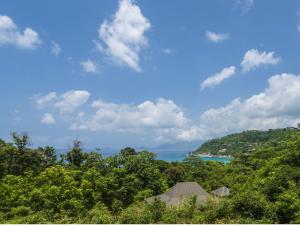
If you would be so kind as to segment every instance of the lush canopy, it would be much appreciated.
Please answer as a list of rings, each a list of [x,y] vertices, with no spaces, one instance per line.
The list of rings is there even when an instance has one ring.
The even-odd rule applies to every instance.
[[[99,149],[89,153],[83,151],[80,141],[75,141],[73,147],[64,155],[57,157],[54,148],[47,146],[34,149],[28,147],[29,139],[22,134],[13,134],[14,143],[6,143],[0,139],[0,223],[300,223],[300,133],[294,131],[280,141],[268,138],[257,150],[237,155],[231,163],[225,165],[215,162],[204,162],[198,157],[192,156],[181,162],[174,162],[170,163],[160,160],[156,160],[154,154],[147,151],[137,152],[131,148],[122,149],[119,154],[107,158],[103,158]],[[162,193],[170,187],[180,181],[195,181],[200,184],[209,192],[222,186],[228,186],[232,194],[228,197],[217,199],[213,197],[204,205],[197,205],[193,197],[185,201],[178,207],[167,207],[164,203],[157,200],[152,203],[145,203],[144,198]]]

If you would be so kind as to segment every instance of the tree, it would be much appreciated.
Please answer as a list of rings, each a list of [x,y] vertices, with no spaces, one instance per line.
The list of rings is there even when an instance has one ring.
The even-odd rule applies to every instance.
[[[0,146],[0,178],[1,178],[8,174],[19,174],[20,166],[21,165],[17,164],[18,158],[18,151],[15,146],[11,145],[13,144],[8,144],[3,141],[1,141]]]
[[[98,203],[89,211],[87,215],[88,221],[86,221],[86,223],[93,224],[106,224],[113,223],[113,218],[110,212],[107,207],[103,204],[102,203]]]
[[[288,190],[281,194],[278,198],[275,204],[276,210],[277,216],[278,214],[279,223],[283,224],[284,223],[290,223],[293,221],[295,221],[300,218],[300,198],[298,194],[297,195],[297,190],[293,189],[295,190]]]
[[[207,180],[208,176],[208,167],[206,163],[200,157],[193,155],[192,155],[188,157],[183,161],[183,165],[186,171],[187,171],[185,174],[185,180],[190,181],[195,181],[195,180],[201,183]]]
[[[119,215],[117,221],[117,223],[130,224],[145,224],[154,223],[151,214],[150,214],[146,205],[144,202],[138,202],[138,203],[131,205],[127,208],[122,211]]]
[[[17,147],[19,151],[25,151],[27,146],[28,145],[30,140],[29,136],[27,132],[20,133],[14,132],[13,133],[12,131],[11,136],[13,140],[13,142]]]
[[[73,146],[59,163],[56,159],[55,149],[49,146],[33,149],[28,146],[28,139],[17,133],[13,144],[0,140],[0,223],[7,223],[179,223],[300,223],[300,195],[299,188],[300,180],[299,159],[300,138],[299,132],[280,131],[281,138],[273,130],[266,137],[263,132],[249,132],[236,139],[236,135],[227,137],[232,141],[241,141],[246,137],[252,140],[261,140],[265,141],[263,146],[251,153],[240,153],[228,164],[224,165],[220,163],[203,161],[197,156],[187,158],[182,162],[175,162],[169,163],[155,159],[155,154],[147,151],[137,152],[131,148],[122,149],[119,154],[104,159],[99,152],[83,153],[81,142],[75,141]],[[150,204],[144,202],[145,198],[163,193],[169,186],[181,181],[197,181],[208,191],[224,185],[230,188],[231,195],[225,198],[212,198],[203,204],[198,204],[195,197],[185,201],[177,207],[168,206],[158,200]],[[210,144],[220,143],[215,141]]]
[[[43,157],[41,152],[27,147],[29,142],[29,137],[27,134],[23,134],[11,133],[14,138],[14,144],[10,144],[3,142],[0,143],[0,178],[8,174],[18,175],[22,175],[26,172],[30,171],[34,173],[38,173],[45,168]]]
[[[128,147],[125,148],[120,151],[120,154],[125,157],[131,156],[132,155],[136,155],[137,154],[134,148]]]
[[[172,186],[179,182],[180,182],[184,181],[185,177],[185,169],[181,166],[177,165],[179,166],[171,166],[167,169],[166,169],[165,173],[168,181],[169,186]]]
[[[75,140],[73,143],[73,146],[70,151],[66,154],[65,158],[71,166],[76,167],[74,168],[79,168],[87,157],[87,154],[82,152],[81,146],[82,148],[82,144],[79,140]]]
[[[271,203],[266,200],[265,196],[258,192],[253,190],[248,190],[245,192],[235,195],[232,200],[233,208],[233,212],[235,215],[239,215],[245,218],[250,218],[256,220],[261,220],[265,218],[269,218],[270,219],[274,222],[276,221],[276,214],[274,213],[274,209]]]
[[[47,147],[40,147],[37,149],[38,153],[40,153],[42,159],[44,164],[45,168],[55,165],[57,158],[56,153],[54,148],[50,146],[45,146]]]
[[[151,213],[152,220],[156,223],[160,221],[164,212],[166,208],[166,204],[159,199],[157,198],[155,198],[153,202],[148,204],[148,208],[150,215]]]

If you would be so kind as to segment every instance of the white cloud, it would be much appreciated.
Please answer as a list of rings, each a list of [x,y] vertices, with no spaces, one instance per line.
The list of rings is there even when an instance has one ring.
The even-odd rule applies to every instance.
[[[59,95],[58,96],[56,92],[51,92],[44,96],[38,97],[36,99],[36,103],[39,109],[42,109],[48,107],[52,107],[58,109],[61,114],[65,114],[74,112],[74,111],[88,101],[90,94],[88,91],[82,90],[71,90]]]
[[[268,52],[264,51],[265,52],[259,52],[259,51],[255,49],[251,49],[246,52],[242,61],[241,64],[243,72],[247,72],[258,67],[262,65],[275,65],[279,63],[280,62],[280,58],[273,55],[276,53],[272,52]]]
[[[136,71],[141,71],[139,63],[139,54],[142,49],[148,45],[148,41],[144,34],[149,28],[150,30],[151,25],[148,19],[144,17],[139,7],[130,0],[121,0],[119,3],[119,7],[117,11],[113,16],[111,21],[105,20],[101,25],[99,31],[99,36],[101,40],[105,43],[106,47],[104,50],[108,56],[109,56],[116,62],[120,64],[124,64],[128,66]]]
[[[38,108],[42,108],[47,105],[51,103],[58,98],[57,95],[57,93],[55,92],[51,92],[46,95],[37,97],[36,99],[36,103],[38,107]]]
[[[58,56],[61,52],[61,48],[59,44],[53,41],[51,44],[52,44],[52,46],[51,51],[53,55]]]
[[[297,31],[300,32],[300,24],[298,24],[297,27]]]
[[[58,108],[61,114],[62,113],[70,113],[77,109],[80,106],[87,102],[90,96],[90,94],[88,91],[82,90],[72,90],[67,92],[66,92],[60,96],[60,100],[55,103],[54,106]]]
[[[88,73],[96,73],[98,71],[97,68],[97,64],[89,59],[80,63],[82,66],[84,71]]]
[[[294,126],[300,122],[300,75],[288,74],[281,74],[270,77],[268,81],[268,87],[260,93],[243,100],[239,98],[234,99],[228,104],[221,107],[211,108],[200,114],[198,122],[189,118],[181,107],[171,100],[160,98],[155,101],[145,101],[139,104],[120,104],[99,100],[86,104],[90,96],[89,92],[83,90],[69,91],[60,95],[51,93],[41,98],[39,102],[48,107],[53,113],[61,116],[67,123],[70,129],[75,130],[84,130],[98,132],[131,132],[161,141],[165,142],[183,140],[187,141],[194,140],[202,140],[222,136],[230,133],[253,129],[266,129],[290,126]]]
[[[65,122],[68,124],[71,130],[84,130],[98,132],[126,132],[149,135],[149,139],[151,137],[158,140],[160,136],[170,141],[179,140],[189,140],[194,138],[193,133],[190,129],[192,126],[190,119],[185,115],[184,110],[177,105],[171,100],[160,98],[155,101],[145,101],[139,104],[119,104],[110,102],[106,102],[101,100],[93,101],[89,104],[85,104],[88,100],[90,96],[89,92],[83,90],[77,91],[72,90],[59,95],[54,92],[38,98],[36,102],[40,110],[51,110],[53,114],[45,113],[41,122],[49,124],[53,122],[50,117],[56,114]]]
[[[23,32],[20,31],[20,30],[10,17],[4,15],[0,15],[0,46],[2,45],[13,44],[19,47],[27,49],[32,49],[36,48],[39,44],[41,44],[38,33],[31,28],[25,28]]]
[[[244,14],[251,10],[251,8],[252,8],[254,4],[254,0],[236,0],[236,4],[238,8],[240,8],[242,14]]]
[[[223,107],[209,109],[202,114],[201,113],[199,129],[202,133],[202,138],[207,137],[205,138],[220,136],[222,135],[249,129],[265,129],[291,126],[295,126],[300,120],[300,75],[286,74],[272,76],[268,81],[268,87],[262,92],[247,99],[243,100],[237,98],[227,105]]]
[[[167,54],[168,55],[174,53],[174,50],[169,48],[165,48],[164,50],[163,48],[163,53]]]
[[[206,88],[213,87],[219,84],[226,79],[227,79],[234,75],[236,70],[235,67],[236,66],[230,66],[225,68],[220,72],[213,75],[204,80],[201,84],[201,90],[205,89]]]
[[[183,110],[172,101],[161,98],[154,102],[150,101],[146,101],[138,105],[118,104],[105,102],[101,100],[95,101],[91,105],[96,111],[88,115],[82,114],[72,123],[71,128],[76,130],[79,129],[97,131],[97,130],[114,131],[126,131],[137,132],[146,129],[160,129],[183,128],[188,124],[189,120],[185,116]]]
[[[207,138],[202,130],[197,126],[191,126],[191,127],[184,129],[178,130],[175,135],[176,140],[188,141],[197,140],[202,140],[207,139]]]
[[[42,118],[41,121],[41,123],[49,125],[57,123],[56,122],[56,121],[51,113],[45,113]]]
[[[228,39],[229,35],[226,33],[220,33],[218,34],[210,31],[206,31],[206,33],[205,34],[207,39],[212,42],[217,43],[225,40]]]

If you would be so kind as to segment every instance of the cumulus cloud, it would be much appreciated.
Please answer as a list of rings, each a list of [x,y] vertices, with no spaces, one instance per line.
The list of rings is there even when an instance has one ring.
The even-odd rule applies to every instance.
[[[259,52],[258,50],[254,49],[249,49],[245,54],[243,59],[241,63],[241,65],[243,72],[247,72],[258,67],[262,65],[275,65],[279,63],[280,62],[280,58],[273,55],[276,53],[272,52],[265,52],[267,51]]]
[[[217,108],[212,108],[201,114],[199,129],[202,133],[202,137],[214,137],[249,129],[265,129],[291,126],[295,126],[300,120],[300,75],[286,74],[272,76],[268,81],[268,87],[262,92],[247,99],[243,100],[237,98],[225,106]]]
[[[48,107],[52,107],[58,109],[61,114],[65,114],[74,112],[74,111],[89,100],[90,94],[88,91],[82,90],[71,90],[59,95],[55,92],[51,92],[44,96],[37,97],[36,99],[36,103],[38,107],[38,108],[42,109]]]
[[[42,118],[41,121],[41,123],[49,125],[57,123],[56,122],[56,121],[51,113],[45,113]]]
[[[39,44],[41,44],[38,33],[31,28],[27,27],[28,28],[25,28],[23,32],[21,31],[10,17],[4,15],[0,15],[0,46],[3,45],[13,44],[21,48],[28,49],[32,49],[36,48]]]
[[[55,102],[54,106],[58,108],[61,113],[70,113],[77,109],[77,108],[85,103],[86,103],[90,96],[90,94],[88,91],[82,90],[71,90],[61,95],[58,101],[56,102]]]
[[[74,90],[59,94],[52,92],[35,100],[40,110],[50,110],[68,124],[71,130],[84,130],[96,132],[100,131],[105,132],[127,132],[151,135],[158,139],[162,137],[166,140],[174,141],[175,140],[190,140],[195,138],[195,132],[189,129],[193,126],[191,121],[186,115],[183,109],[171,100],[160,98],[154,101],[147,100],[138,104],[119,104],[111,102],[107,102],[100,100],[91,101],[89,104],[85,104],[88,100],[90,96],[89,92],[82,90]],[[45,112],[41,122],[47,124],[55,123],[54,115]]]
[[[149,20],[145,17],[143,15],[140,8],[130,0],[121,0],[119,3],[119,7],[117,11],[113,16],[111,20],[105,20],[101,25],[99,29],[99,37],[105,45],[103,48],[106,54],[111,57],[114,61],[120,64],[126,65],[136,71],[141,71],[139,63],[139,54],[142,49],[148,45],[148,41],[144,34],[151,26]]]
[[[100,100],[94,101],[91,105],[95,111],[88,115],[82,115],[73,122],[70,129],[76,129],[91,130],[95,131],[99,130],[120,131],[130,131],[134,132],[146,129],[160,129],[183,128],[188,124],[188,120],[184,114],[183,110],[172,101],[161,98],[154,102],[148,100],[138,105],[120,104],[110,103]]]
[[[228,39],[229,35],[230,34],[224,33],[215,33],[210,31],[206,31],[206,33],[205,34],[207,39],[212,42],[217,43],[225,40]]]
[[[59,44],[53,41],[51,44],[52,44],[51,51],[53,55],[58,56],[61,52],[61,48]]]
[[[220,72],[213,75],[204,80],[201,84],[201,90],[205,89],[206,88],[213,87],[219,84],[224,81],[224,80],[229,78],[235,74],[236,70],[235,66],[230,66],[225,68]]]
[[[176,131],[175,136],[176,134],[175,139],[178,140],[185,141],[200,140],[204,140],[208,138],[205,136],[205,132],[199,127],[194,125],[184,129],[178,130]]]
[[[182,140],[188,141],[195,140],[204,140],[225,135],[230,133],[253,129],[266,129],[293,126],[300,122],[300,75],[288,74],[281,74],[270,77],[268,81],[268,85],[265,90],[248,98],[244,99],[237,98],[222,107],[211,108],[201,113],[198,120],[193,120],[187,116],[184,110],[173,101],[162,98],[152,101],[148,100],[137,104],[121,104],[99,100],[87,102],[90,96],[89,92],[82,90],[74,90],[59,94],[52,92],[37,99],[37,104],[43,106],[42,109],[49,108],[55,117],[58,115],[66,121],[70,129],[75,130],[84,130],[96,132],[131,132],[139,134],[143,134],[156,140],[168,142]]]
[[[80,63],[81,64],[84,71],[88,73],[96,73],[98,71],[97,68],[97,64],[89,59]]]

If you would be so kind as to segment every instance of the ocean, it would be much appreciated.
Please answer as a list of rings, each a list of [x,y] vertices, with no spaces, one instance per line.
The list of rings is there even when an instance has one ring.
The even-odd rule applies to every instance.
[[[159,150],[161,151],[152,150],[152,152],[156,153],[157,159],[160,159],[169,162],[176,161],[180,161],[184,160],[187,156],[189,152],[190,151],[182,150]],[[202,160],[207,161],[214,161],[221,162],[225,164],[230,162],[231,160],[230,158],[226,157],[201,157]]]
[[[173,149],[171,150],[166,149],[160,150],[151,149],[150,151],[156,154],[156,159],[164,160],[165,161],[169,162],[180,161],[184,160],[187,156],[189,152],[190,151],[178,149],[180,150]],[[232,160],[227,157],[200,157],[205,161],[216,161],[221,162],[225,164],[230,162],[230,160]],[[110,149],[104,149],[99,152],[105,157],[108,157],[118,153],[119,151],[120,150]],[[66,150],[58,149],[60,150],[57,150],[58,155],[59,155],[68,151]],[[86,151],[89,152],[89,150]]]

